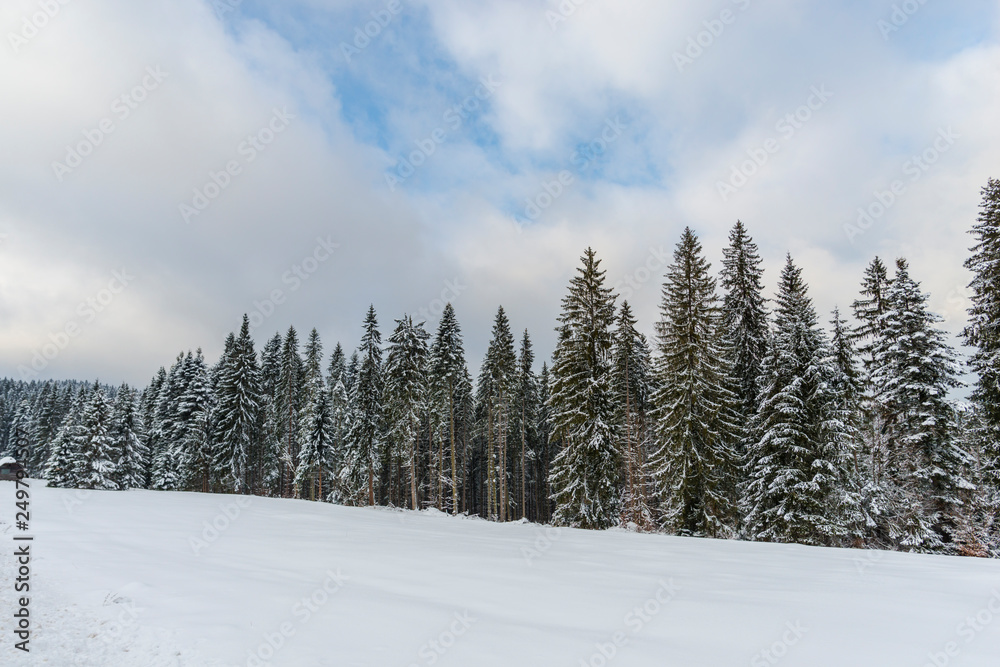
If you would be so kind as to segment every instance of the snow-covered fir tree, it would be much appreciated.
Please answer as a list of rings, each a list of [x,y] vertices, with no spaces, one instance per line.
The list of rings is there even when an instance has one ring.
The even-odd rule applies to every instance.
[[[762,389],[761,366],[767,349],[768,327],[766,301],[763,295],[761,258],[757,247],[741,221],[737,221],[729,234],[729,246],[724,249],[721,276],[725,293],[722,307],[724,327],[728,340],[733,376],[738,381],[734,389],[739,401],[739,416],[745,424],[757,410],[757,402]]]
[[[304,364],[299,352],[298,335],[294,327],[290,326],[284,338],[281,354],[281,360],[275,397],[277,420],[277,437],[280,444],[280,450],[282,494],[287,497],[295,496],[294,476],[298,463],[299,436],[298,432],[304,397]]]
[[[461,330],[453,305],[449,302],[445,307],[430,352],[429,372],[430,392],[430,411],[433,419],[443,422],[442,427],[438,429],[447,443],[448,453],[448,474],[447,487],[450,497],[450,511],[455,514],[459,513],[460,476],[460,455],[464,449],[460,435],[462,423],[461,404],[463,394],[471,393],[471,386],[466,386],[468,373]]]
[[[137,392],[125,383],[118,388],[112,413],[112,424],[110,433],[114,455],[115,470],[114,481],[116,486],[121,489],[144,488],[146,460],[148,451],[143,440],[143,430]]]
[[[117,473],[116,456],[111,434],[112,426],[112,406],[101,386],[95,384],[82,414],[79,435],[74,441],[75,487],[85,489],[110,490],[120,488],[115,480]]]
[[[390,445],[405,468],[409,482],[407,492],[410,508],[414,510],[419,509],[417,464],[418,454],[418,441],[421,419],[426,407],[428,389],[427,385],[428,335],[421,323],[414,324],[410,315],[396,321],[396,327],[388,340],[388,349],[385,368],[385,400],[387,433]]]
[[[782,272],[775,304],[774,328],[763,367],[765,384],[759,411],[752,425],[752,444],[748,452],[748,478],[744,490],[745,532],[755,540],[821,545],[839,544],[847,534],[845,515],[845,478],[851,458],[851,441],[841,400],[831,385],[837,373],[825,334],[819,326],[816,312],[799,269],[789,256]]]
[[[485,434],[483,458],[484,463],[486,515],[496,520],[506,521],[509,509],[507,452],[511,433],[511,418],[516,377],[516,354],[509,321],[502,305],[495,316],[491,340],[480,372],[479,393],[480,413],[486,417],[480,421]]]
[[[731,373],[724,337],[722,313],[716,292],[716,283],[696,235],[686,227],[675,251],[662,292],[661,319],[657,327],[659,389],[653,397],[658,447],[649,462],[659,504],[661,525],[672,533],[697,536],[728,537],[735,532],[737,522],[736,495],[737,447],[741,436],[739,398],[733,389],[738,385]]]
[[[262,422],[261,407],[260,372],[247,316],[244,316],[240,332],[220,370],[219,379],[215,449],[213,459],[213,467],[222,488],[239,493],[249,492],[248,463],[249,455],[259,437]]]
[[[87,395],[85,388],[81,387],[80,392],[76,394],[52,444],[44,475],[50,486],[64,488],[71,488],[77,486],[79,479],[77,472],[77,452],[83,438],[82,416],[86,405]]]
[[[963,332],[965,343],[975,349],[968,364],[977,377],[971,396],[977,407],[979,428],[978,433],[983,442],[983,475],[980,482],[984,496],[1000,496],[1000,180],[990,178],[982,193],[982,200],[977,223],[971,231],[976,241],[964,266],[974,274],[969,287],[971,292],[968,324]]]
[[[910,276],[907,261],[899,259],[885,295],[886,306],[873,342],[871,378],[875,408],[880,416],[885,437],[885,470],[887,478],[901,493],[896,502],[897,522],[902,546],[917,550],[934,550],[954,541],[956,533],[961,530],[964,500],[973,487],[965,478],[966,457],[952,442],[953,409],[948,400],[948,391],[960,385],[955,354],[948,344],[944,333],[934,326],[941,318],[927,310],[927,296]]]
[[[537,480],[533,477],[531,464],[536,456],[536,428],[538,405],[537,378],[533,370],[534,360],[534,353],[529,333],[526,329],[522,335],[518,353],[512,412],[512,433],[516,446],[517,455],[515,459],[517,471],[514,481],[518,491],[514,494],[515,504],[519,510],[515,515],[521,518],[527,518],[535,515],[529,485],[537,485]]]
[[[549,402],[553,437],[561,441],[562,447],[552,463],[550,482],[556,506],[553,521],[560,525],[592,529],[608,528],[619,523],[624,461],[614,427],[612,336],[615,316],[615,298],[610,288],[604,286],[606,272],[599,268],[600,262],[591,248],[587,248],[581,260],[583,264],[572,279],[559,316],[559,342],[555,352],[551,373]]]
[[[628,302],[624,301],[619,311],[614,334],[614,396],[618,414],[616,420],[620,445],[625,461],[625,475],[621,521],[624,526],[633,526],[640,530],[652,530],[655,526],[655,521],[649,505],[650,482],[646,464],[646,450],[651,440],[650,414],[652,393],[650,352],[646,337],[636,329],[637,321]]]
[[[381,338],[374,306],[370,306],[364,322],[364,332],[359,350],[359,362],[351,406],[352,418],[351,429],[348,435],[344,467],[341,473],[341,478],[347,488],[351,501],[358,504],[374,505],[376,501],[376,486],[378,482],[378,468],[383,452],[385,437],[385,422],[383,406],[384,376]]]

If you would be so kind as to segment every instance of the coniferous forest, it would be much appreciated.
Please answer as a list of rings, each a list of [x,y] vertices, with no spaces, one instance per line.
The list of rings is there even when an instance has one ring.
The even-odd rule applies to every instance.
[[[206,361],[200,350],[184,352],[141,388],[66,381],[0,381],[0,450],[19,455],[30,476],[46,479],[51,486],[114,490],[131,488],[272,496],[363,506],[373,505],[476,515],[494,521],[523,520],[592,529],[623,528],[680,535],[996,557],[1000,554],[1000,185],[1000,181],[989,180],[970,238],[971,305],[963,335],[967,356],[952,348],[905,258],[872,258],[850,298],[851,312],[818,313],[795,258],[788,256],[774,294],[764,294],[762,261],[749,229],[736,222],[720,268],[711,266],[695,230],[684,229],[662,282],[660,314],[652,341],[641,333],[631,307],[608,286],[597,249],[586,248],[555,317],[557,348],[540,366],[528,331],[515,332],[502,306],[497,310],[487,353],[475,378],[470,374],[458,314],[449,303],[434,331],[408,317],[385,321],[370,307],[357,348],[325,345],[315,329],[303,336],[294,328],[263,342],[252,340],[248,319],[226,339],[222,358]]]

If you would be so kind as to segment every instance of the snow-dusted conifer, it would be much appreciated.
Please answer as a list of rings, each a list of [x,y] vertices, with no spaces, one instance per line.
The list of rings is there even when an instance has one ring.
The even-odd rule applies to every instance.
[[[352,421],[345,454],[345,464],[340,477],[348,489],[353,503],[375,505],[379,466],[385,439],[385,424],[383,403],[384,385],[381,338],[374,306],[370,306],[364,322],[364,332],[361,343],[358,368],[352,400]]]
[[[552,366],[549,403],[554,437],[562,441],[562,448],[553,461],[550,482],[556,506],[553,521],[560,525],[592,529],[606,528],[619,524],[623,471],[623,457],[614,429],[612,334],[615,316],[615,298],[610,288],[604,286],[606,272],[599,269],[600,261],[589,247],[581,259],[583,264],[572,279],[559,316],[559,341]]]
[[[754,540],[823,545],[839,544],[847,533],[845,525],[845,477],[850,458],[849,441],[842,404],[832,386],[837,373],[825,334],[819,326],[817,316],[799,269],[789,256],[782,273],[776,303],[774,328],[764,366],[765,385],[759,412],[752,426],[753,436],[748,458],[749,477],[744,496],[746,508],[745,530]]]
[[[736,448],[741,436],[739,402],[724,343],[722,312],[716,294],[716,284],[695,233],[686,228],[677,247],[663,287],[660,321],[657,328],[659,389],[653,397],[658,448],[649,463],[660,507],[662,527],[677,534],[726,538],[734,533],[736,525]]]

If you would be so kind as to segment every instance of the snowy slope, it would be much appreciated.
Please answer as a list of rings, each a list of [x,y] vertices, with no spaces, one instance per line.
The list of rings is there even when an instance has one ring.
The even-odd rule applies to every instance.
[[[301,501],[237,498],[226,496],[139,491],[85,493],[32,486],[33,579],[31,655],[12,650],[13,482],[0,484],[0,665],[100,666],[237,665],[412,667],[562,666],[878,665],[945,665],[1000,665],[1000,562],[639,535],[616,531],[599,533],[451,518],[438,514],[347,508]],[[217,535],[205,528],[214,521],[221,529]]]

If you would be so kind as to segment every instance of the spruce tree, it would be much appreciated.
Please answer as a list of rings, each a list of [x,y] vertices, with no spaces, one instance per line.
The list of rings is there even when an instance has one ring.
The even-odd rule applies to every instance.
[[[543,363],[538,379],[538,408],[535,428],[538,440],[538,446],[535,464],[535,476],[538,481],[538,487],[536,491],[537,522],[546,522],[550,521],[553,511],[551,488],[549,484],[551,465],[555,455],[555,448],[551,436],[551,413],[549,405],[551,377],[547,361]]]
[[[80,436],[75,444],[76,486],[85,489],[112,490],[120,488],[114,480],[117,473],[116,458],[111,434],[112,422],[112,407],[102,387],[95,383],[81,418]]]
[[[374,306],[370,306],[364,322],[364,332],[360,348],[360,360],[352,401],[352,422],[347,444],[345,466],[341,473],[343,481],[351,491],[353,501],[358,502],[361,496],[365,497],[368,505],[374,505],[377,479],[377,468],[382,456],[385,438],[385,424],[383,403],[384,385],[381,338]]]
[[[744,424],[756,413],[758,399],[762,389],[761,366],[767,349],[768,323],[762,283],[763,271],[757,245],[753,241],[742,222],[737,221],[729,235],[730,244],[724,251],[722,266],[722,286],[725,291],[722,308],[724,329],[728,338],[732,369],[731,373],[737,380],[735,390],[739,403],[739,415]]]
[[[837,375],[825,334],[819,326],[817,316],[799,269],[789,256],[782,273],[776,303],[773,333],[764,365],[765,386],[759,411],[751,427],[753,436],[748,459],[749,477],[744,494],[746,509],[745,530],[755,540],[821,545],[839,544],[846,535],[844,494],[846,470],[850,460],[850,445],[842,405],[831,384]]]
[[[345,502],[345,498],[340,485],[340,474],[344,466],[347,436],[350,430],[350,400],[347,388],[347,368],[342,347],[338,342],[332,355],[327,382],[329,386],[332,436],[333,440],[330,462],[331,477],[329,485],[329,500],[336,502]]]
[[[410,505],[413,510],[419,509],[418,498],[417,450],[420,422],[427,402],[427,381],[428,335],[422,323],[414,324],[410,315],[396,321],[396,328],[388,340],[389,345],[385,369],[385,400],[387,429],[390,441],[408,470]]]
[[[171,443],[178,471],[179,488],[205,492],[209,491],[212,463],[212,447],[209,417],[214,399],[208,371],[202,352],[199,348],[195,355],[188,353],[183,366],[183,380],[180,394],[177,400],[175,429],[171,435]]]
[[[259,450],[253,458],[254,466],[255,493],[281,495],[283,491],[283,481],[281,477],[283,466],[281,454],[283,450],[280,429],[283,414],[278,403],[280,377],[282,362],[282,337],[278,332],[267,342],[261,352],[261,411],[263,422],[259,444]],[[212,385],[218,385],[216,380]]]
[[[534,354],[529,333],[526,329],[522,336],[518,356],[514,392],[513,411],[514,435],[517,441],[517,449],[518,457],[517,466],[519,474],[516,480],[519,492],[515,499],[520,509],[520,518],[529,518],[530,505],[534,497],[529,492],[529,485],[537,483],[537,479],[533,476],[530,464],[536,458],[536,428],[538,405],[538,395],[537,378],[533,370]],[[536,515],[532,510],[531,515]]]
[[[296,435],[298,440],[296,447],[299,457],[295,471],[295,480],[296,498],[303,492],[303,483],[307,484],[309,499],[316,499],[316,485],[323,474],[332,440],[332,435],[329,431],[329,425],[325,426],[324,440],[322,445],[323,457],[318,459],[315,452],[310,452],[311,462],[303,466],[301,452],[306,445],[314,446],[316,434],[308,432],[324,420],[318,419],[317,413],[320,408],[321,397],[326,403],[325,408],[329,414],[329,398],[322,370],[323,353],[321,340],[317,330],[313,328],[306,343],[302,360],[301,389],[301,408],[299,412],[299,422]],[[326,420],[331,418],[327,413]],[[318,468],[318,462],[323,463]]]
[[[651,386],[650,381],[651,367],[649,347],[645,336],[635,328],[637,321],[633,314],[629,303],[625,300],[620,309],[614,334],[614,395],[618,413],[616,421],[626,468],[621,521],[625,526],[633,526],[640,530],[652,530],[655,524],[648,500],[649,483],[645,455],[650,433],[648,415],[651,405]]]
[[[136,391],[124,383],[118,390],[115,400],[112,416],[111,439],[114,453],[115,473],[114,481],[117,487],[122,489],[143,488],[145,481],[144,463],[146,459],[147,450],[142,438],[142,426]]]
[[[180,397],[184,390],[185,356],[181,353],[169,370],[157,396],[155,414],[156,431],[151,438],[151,488],[159,490],[174,490],[180,487],[181,479],[177,447],[178,437],[183,434],[184,424],[180,422],[178,414]]]
[[[50,454],[45,467],[44,477],[52,487],[65,488],[72,488],[78,486],[79,478],[77,471],[77,449],[83,439],[82,424],[82,417],[86,402],[86,393],[82,391],[75,395],[57,433],[50,449]]]
[[[844,519],[850,544],[855,547],[875,546],[880,547],[888,546],[888,495],[872,470],[872,450],[863,435],[862,401],[864,390],[863,372],[859,369],[854,333],[837,308],[832,313],[830,351],[834,372],[830,385],[843,416],[843,436],[849,448],[849,464],[845,472]]]
[[[468,372],[461,331],[453,306],[448,302],[444,309],[430,353],[430,388],[431,412],[444,422],[443,434],[448,446],[450,469],[448,482],[451,498],[451,512],[456,515],[459,511],[459,479],[460,429],[462,424],[461,405],[462,393]]]
[[[487,517],[506,522],[509,505],[507,463],[507,453],[511,432],[511,416],[516,374],[516,355],[509,321],[501,305],[495,317],[491,340],[481,370],[479,385],[481,410],[484,414],[485,444],[485,470]]]
[[[879,257],[875,257],[865,270],[861,290],[861,298],[853,302],[854,317],[859,323],[852,334],[857,342],[857,349],[863,361],[866,370],[870,371],[873,360],[872,356],[876,338],[881,334],[883,318],[887,310],[887,291],[890,283],[886,266]]]
[[[886,310],[879,322],[879,332],[874,341],[871,377],[876,408],[883,419],[882,430],[886,438],[886,474],[902,494],[897,503],[902,546],[918,550],[935,550],[952,541],[961,528],[963,495],[972,488],[964,476],[965,457],[952,441],[953,411],[947,397],[949,390],[959,386],[955,353],[946,342],[945,334],[934,326],[941,319],[926,308],[927,296],[910,276],[906,259],[896,261],[896,272],[886,291]]]
[[[964,266],[974,275],[969,287],[971,291],[968,326],[963,331],[965,343],[975,349],[968,364],[977,377],[972,394],[981,426],[978,431],[983,440],[983,451],[986,462],[981,495],[1000,495],[1000,180],[990,178],[982,191],[982,200],[977,223],[971,231],[976,241]]]
[[[736,448],[740,438],[740,399],[732,389],[736,385],[726,355],[722,314],[716,293],[716,284],[696,235],[687,227],[678,244],[664,286],[657,335],[660,355],[657,372],[660,376],[660,389],[653,398],[659,448],[649,462],[660,505],[661,525],[671,532],[684,535],[726,537],[734,533],[736,522]]]
[[[249,454],[260,436],[262,422],[261,407],[260,371],[250,332],[249,321],[245,314],[239,335],[234,342],[229,356],[224,362],[219,375],[218,416],[213,467],[223,488],[238,493],[249,493]]]
[[[277,418],[277,435],[281,445],[281,470],[280,477],[283,495],[287,497],[297,496],[294,479],[298,463],[299,436],[298,432],[304,397],[304,364],[299,352],[298,336],[296,330],[290,326],[284,338],[275,399]]]
[[[600,530],[616,525],[619,521],[623,474],[623,457],[614,429],[612,335],[615,313],[615,298],[610,288],[605,287],[605,271],[599,270],[600,262],[591,248],[587,248],[582,258],[583,265],[571,280],[567,296],[562,301],[558,341],[551,371],[549,406],[551,410],[553,437],[562,441],[562,447],[552,464],[550,482],[556,506],[553,521],[560,525]]]
[[[309,500],[324,500],[324,480],[329,479],[333,454],[334,440],[334,425],[329,391],[318,391],[310,405],[300,426],[300,436],[301,440],[300,459],[296,474],[295,482],[297,487],[308,489]]]

